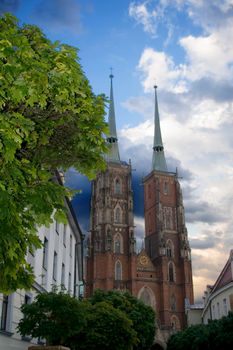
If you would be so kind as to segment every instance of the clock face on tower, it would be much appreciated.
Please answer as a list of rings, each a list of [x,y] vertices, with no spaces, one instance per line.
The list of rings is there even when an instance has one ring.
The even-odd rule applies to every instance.
[[[141,264],[145,266],[146,265],[148,264],[149,260],[147,256],[143,255],[139,258],[141,259],[139,260]]]

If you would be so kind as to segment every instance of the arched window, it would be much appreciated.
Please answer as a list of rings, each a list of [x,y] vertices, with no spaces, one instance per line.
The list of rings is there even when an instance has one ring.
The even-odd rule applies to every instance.
[[[171,258],[172,257],[174,256],[174,248],[173,244],[171,240],[168,240],[166,243],[166,253],[167,257]]]
[[[168,279],[170,282],[174,282],[175,280],[175,275],[174,266],[172,262],[169,262],[168,267]]]
[[[121,211],[119,207],[117,207],[115,211],[115,222],[117,223],[121,223]]]
[[[144,289],[140,297],[140,298],[146,305],[151,306],[151,300],[149,292],[148,293],[147,289],[144,288]]]
[[[115,191],[113,191],[117,194],[120,194],[121,192],[121,183],[119,179],[117,178],[115,181],[115,189],[114,187]]]
[[[115,265],[115,280],[122,280],[122,265],[120,261],[118,260]]]
[[[118,254],[122,253],[123,247],[122,236],[118,233],[119,234],[115,235],[114,240],[114,253]]]
[[[180,322],[177,316],[173,315],[171,318],[171,328],[174,330],[180,330]]]
[[[145,286],[141,288],[138,294],[138,299],[142,300],[146,305],[151,306],[155,311],[156,309],[156,303],[155,296],[153,292],[148,286]]]

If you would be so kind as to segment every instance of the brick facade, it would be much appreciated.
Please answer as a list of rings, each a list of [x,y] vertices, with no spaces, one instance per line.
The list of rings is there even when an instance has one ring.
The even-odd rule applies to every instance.
[[[182,196],[179,183],[176,174],[153,171],[144,180],[145,233],[145,248],[137,255],[136,250],[136,241],[134,235],[133,208],[133,197],[131,185],[131,166],[122,162],[119,164],[109,163],[106,171],[98,175],[92,186],[91,221],[91,232],[88,242],[88,255],[86,261],[86,297],[90,296],[95,289],[112,290],[127,290],[135,296],[142,299],[156,310],[159,322],[160,328],[166,330],[184,328],[186,324],[185,313],[185,299],[189,299],[189,303],[193,303],[193,290],[190,251],[184,219],[184,212]]]

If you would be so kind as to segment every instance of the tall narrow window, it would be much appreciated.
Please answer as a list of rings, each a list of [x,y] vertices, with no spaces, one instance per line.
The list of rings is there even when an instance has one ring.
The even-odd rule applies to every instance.
[[[59,234],[59,224],[57,220],[55,222],[55,229],[57,234]]]
[[[119,235],[117,235],[114,240],[114,252],[118,254],[121,253],[121,240]]]
[[[218,301],[217,306],[217,317],[219,320],[220,316],[220,306]]]
[[[63,244],[66,248],[66,240],[67,226],[68,225],[64,224],[63,233]]]
[[[227,305],[227,301],[225,297],[223,300],[223,311],[225,316],[227,316],[228,312]]]
[[[42,264],[43,268],[47,270],[48,260],[48,240],[45,236],[44,240],[43,249],[43,260]]]
[[[173,251],[174,249],[173,244],[169,239],[166,244],[166,253],[167,257],[171,258],[172,256],[173,258]]]
[[[71,292],[71,273],[69,272],[68,286],[68,290],[70,294]]]
[[[214,320],[216,318],[215,311],[215,305],[212,305],[212,314]]]
[[[73,241],[72,236],[71,234],[70,237],[70,256],[72,257]]]
[[[120,261],[118,260],[115,265],[115,280],[122,280],[122,266]]]
[[[121,213],[120,208],[116,208],[115,213],[115,221],[116,223],[120,223],[121,221]]]
[[[53,267],[53,278],[56,282],[57,276],[57,254],[55,250],[54,252]]]
[[[1,330],[6,330],[7,326],[7,322],[8,308],[8,302],[9,300],[7,295],[3,295],[2,307],[1,324]]]
[[[62,267],[61,278],[61,283],[64,287],[65,285],[65,265],[66,264],[62,263]]]
[[[121,184],[119,179],[116,179],[115,182],[115,192],[116,194],[120,194],[121,192]]]
[[[169,189],[168,184],[168,183],[166,180],[164,183],[164,194],[168,194]]]
[[[174,267],[172,262],[169,263],[168,272],[168,278],[170,282],[174,282],[175,278],[174,280]]]

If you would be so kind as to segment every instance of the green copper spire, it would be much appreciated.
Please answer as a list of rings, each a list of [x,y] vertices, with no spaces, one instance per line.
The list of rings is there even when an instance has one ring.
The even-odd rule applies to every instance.
[[[155,109],[154,130],[154,140],[153,151],[152,166],[152,170],[162,171],[163,172],[167,172],[167,166],[164,153],[164,148],[163,146],[161,133],[158,107],[157,94],[157,86],[154,86],[155,90]]]
[[[112,85],[113,74],[111,73],[109,77],[110,77],[111,82],[110,93],[110,100],[109,115],[108,119],[110,134],[107,139],[107,141],[109,145],[109,152],[107,156],[107,160],[112,162],[116,162],[119,163],[120,161],[119,151],[118,146],[118,142],[116,129],[115,114],[114,104],[113,93],[113,83]]]

